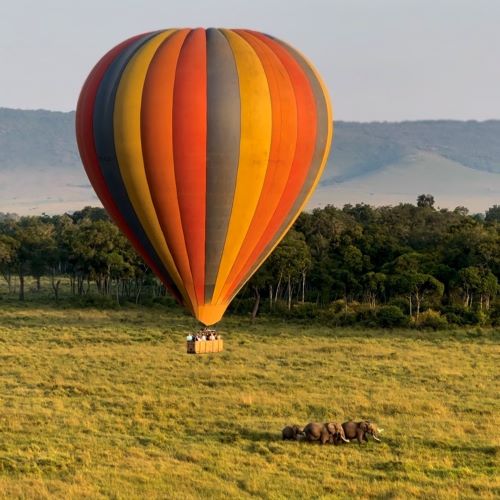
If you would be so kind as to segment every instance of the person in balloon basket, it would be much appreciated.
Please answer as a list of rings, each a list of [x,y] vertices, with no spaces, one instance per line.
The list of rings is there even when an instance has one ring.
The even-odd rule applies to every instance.
[[[216,332],[212,331],[209,333],[198,333],[194,335],[193,334],[187,335],[186,340],[189,341],[211,340],[218,340],[220,337]]]

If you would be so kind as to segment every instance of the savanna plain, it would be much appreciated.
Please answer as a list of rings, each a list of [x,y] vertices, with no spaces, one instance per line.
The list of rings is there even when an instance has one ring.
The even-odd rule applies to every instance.
[[[196,324],[181,312],[156,306],[102,310],[7,302],[0,305],[0,498],[112,498],[119,499],[150,498],[186,499],[195,498],[497,498],[500,494],[498,456],[500,332],[490,329],[432,331],[343,329],[260,318],[253,324],[245,317],[230,316],[218,326],[225,342],[224,353],[198,356],[186,354],[185,337]],[[335,446],[281,441],[283,425],[313,421],[341,421],[371,419],[384,429],[381,442]]]

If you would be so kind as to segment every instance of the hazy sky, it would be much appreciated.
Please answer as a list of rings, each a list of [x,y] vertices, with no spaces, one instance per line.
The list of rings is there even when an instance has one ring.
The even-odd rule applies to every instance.
[[[500,117],[500,0],[152,0],[0,0],[0,106],[32,109],[71,110],[75,108],[80,87],[91,68],[105,52],[127,37],[146,31],[171,27],[248,27],[272,34],[287,41],[307,54],[323,75],[331,94],[336,119],[361,121],[452,118],[481,120]]]

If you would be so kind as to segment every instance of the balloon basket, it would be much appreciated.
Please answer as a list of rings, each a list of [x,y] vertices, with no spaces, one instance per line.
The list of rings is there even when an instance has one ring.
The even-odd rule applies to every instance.
[[[187,341],[187,354],[200,354],[217,353],[223,351],[223,339],[218,339],[216,340],[205,340],[191,341]]]
[[[205,354],[223,352],[223,339],[219,336],[215,330],[208,328],[204,328],[197,334],[189,335],[187,338],[187,354]]]

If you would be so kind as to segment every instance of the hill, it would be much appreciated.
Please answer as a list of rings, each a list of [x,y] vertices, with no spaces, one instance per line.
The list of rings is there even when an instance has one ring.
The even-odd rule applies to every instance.
[[[310,207],[321,206],[330,203],[338,206],[347,203],[395,204],[401,201],[414,201],[417,195],[423,192],[433,193],[439,206],[451,208],[462,204],[474,211],[483,211],[500,200],[500,120],[480,122],[447,121],[443,120],[393,123],[368,123],[336,122],[333,150],[319,188],[311,200]],[[89,184],[79,159],[74,136],[74,112],[64,113],[41,110],[31,111],[0,108],[0,211],[22,213],[57,213],[78,209],[88,204],[97,205],[98,201]]]

